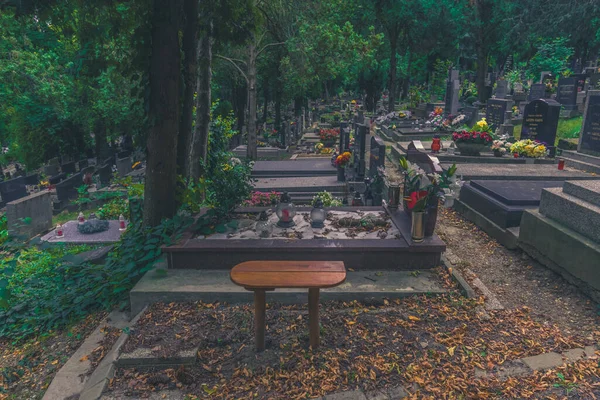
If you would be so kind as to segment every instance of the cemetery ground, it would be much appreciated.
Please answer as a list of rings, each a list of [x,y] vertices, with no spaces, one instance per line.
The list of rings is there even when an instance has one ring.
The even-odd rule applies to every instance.
[[[190,365],[156,369],[123,367],[117,374],[104,398],[146,397],[157,391],[157,398],[240,398],[313,398],[332,393],[359,389],[369,393],[403,387],[411,398],[587,398],[600,394],[600,366],[596,355],[550,369],[536,372],[526,369],[518,359],[593,345],[600,340],[598,307],[557,275],[514,251],[507,250],[470,223],[451,211],[441,215],[438,231],[448,243],[450,258],[457,262],[455,266],[471,282],[480,278],[504,308],[490,302],[476,285],[471,284],[478,295],[470,299],[463,296],[445,268],[438,268],[436,276],[450,292],[446,295],[366,302],[328,302],[322,305],[321,316],[322,346],[314,352],[308,348],[307,307],[269,304],[267,312],[267,351],[257,354],[253,347],[253,308],[249,305],[190,303],[155,304],[144,313],[122,351],[135,353],[138,348],[150,349],[149,359],[172,358],[197,348],[197,360]]]

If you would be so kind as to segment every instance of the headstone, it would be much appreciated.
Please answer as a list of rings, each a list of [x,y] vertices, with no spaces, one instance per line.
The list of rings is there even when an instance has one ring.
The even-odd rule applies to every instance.
[[[109,184],[112,177],[112,167],[109,163],[99,167],[97,171],[97,172],[99,180],[101,184],[105,185]]]
[[[31,174],[24,177],[24,181],[25,185],[37,185],[39,182],[39,175],[34,173],[35,174]]]
[[[503,79],[502,80],[498,80],[496,85],[496,98],[499,99],[505,99],[508,93],[508,81],[507,81]]]
[[[2,198],[2,203],[8,203],[24,197],[28,195],[26,188],[25,177],[19,177],[17,178],[11,179],[0,182],[0,194]]]
[[[596,90],[592,91],[588,91],[588,94],[585,107],[582,127],[579,140],[578,149],[579,152],[588,153],[595,155],[600,155],[600,90]]]
[[[487,103],[486,112],[486,120],[489,126],[494,130],[504,124],[506,112],[512,108],[512,101],[504,99],[489,99]]]
[[[62,180],[66,178],[66,174],[64,173],[60,173],[58,174],[53,176],[48,179],[49,184],[51,185],[55,185],[62,181]]]
[[[73,161],[69,162],[68,162],[61,165],[61,169],[63,173],[70,174],[75,173],[76,171],[76,163]]]
[[[45,175],[51,177],[49,176],[54,176],[60,173],[60,168],[59,166],[54,164],[52,164],[44,166],[43,170]]]
[[[458,71],[454,69],[450,69],[448,78],[447,82],[445,102],[445,110],[444,110],[447,115],[456,115],[458,111],[458,105],[459,97],[460,85],[458,77]]]
[[[87,159],[83,159],[78,162],[79,171],[80,171],[88,167],[89,163]]]
[[[532,84],[529,92],[528,99],[530,101],[541,99],[545,98],[546,88],[544,84],[539,83],[537,84]]]
[[[6,207],[7,224],[10,235],[24,235],[30,238],[40,233],[42,233],[52,228],[52,214],[51,193],[48,191],[43,191],[9,202]],[[26,218],[29,222],[24,222]]]
[[[577,80],[572,77],[567,78],[561,78],[558,83],[557,96],[557,101],[567,110],[572,110],[576,109],[577,91]]]
[[[82,177],[81,173],[77,173],[66,179],[57,184],[56,185],[56,193],[57,197],[60,202],[67,202],[71,199],[77,197],[78,194],[77,189],[79,186],[83,185]]]
[[[465,107],[464,112],[464,113],[466,117],[466,124],[470,127],[471,127],[478,121],[479,115],[479,109],[478,107],[468,106],[470,107]]]
[[[587,77],[587,75],[583,74],[574,74],[572,77],[574,78],[576,82],[577,92],[584,92],[586,89],[585,84]]]
[[[132,161],[130,157],[126,157],[126,158],[119,159],[118,158],[116,163],[117,169],[118,172],[120,177],[124,177],[133,170],[131,169],[132,163]]]
[[[410,142],[407,148],[407,154],[406,159],[410,162],[416,164],[421,168],[427,173],[440,173],[443,171],[439,163],[438,157],[433,157],[428,154],[422,144],[420,140],[415,140]]]
[[[339,147],[339,150],[340,154],[347,150],[345,137],[348,135],[349,137],[349,132],[346,132],[347,126],[348,126],[347,122],[341,122],[340,125]]]
[[[600,90],[600,73],[595,73],[590,76],[590,81],[591,90]]]
[[[552,154],[552,148],[554,147],[561,107],[559,103],[551,99],[540,99],[530,102],[525,108],[521,135],[521,139],[531,139],[546,143]]]
[[[55,158],[49,159],[47,164],[50,165],[54,165],[59,166],[59,161],[58,157],[53,157]]]
[[[549,71],[542,71],[540,75],[540,83],[545,83],[545,81],[549,79],[553,80],[553,77],[551,72]]]
[[[377,173],[379,167],[385,168],[385,158],[386,148],[385,144],[382,139],[376,136],[372,136],[370,146],[369,171],[369,176],[374,177]]]
[[[354,156],[355,163],[354,167],[355,171],[355,180],[363,180],[365,175],[366,169],[366,139],[369,132],[368,127],[363,124],[359,124],[357,128],[357,135],[355,138],[355,144],[356,152]]]

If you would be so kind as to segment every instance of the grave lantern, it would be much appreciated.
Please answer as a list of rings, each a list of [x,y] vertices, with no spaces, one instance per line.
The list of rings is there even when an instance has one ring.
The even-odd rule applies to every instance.
[[[122,213],[119,217],[119,231],[125,231],[126,229],[126,222],[124,217]]]
[[[85,222],[85,218],[83,213],[81,211],[78,216],[78,224],[80,224],[80,225],[84,223]]]
[[[63,228],[61,224],[58,224],[56,230],[57,237],[60,238],[64,237],[64,233]]]
[[[321,199],[317,199],[312,210],[310,214],[311,220],[311,226],[314,228],[324,228],[324,222],[326,218],[326,212],[323,207],[323,203]]]
[[[284,192],[281,196],[280,201],[276,207],[276,214],[279,220],[276,225],[283,228],[289,228],[295,225],[293,218],[296,214],[296,210],[294,205],[292,202],[288,192]]]
[[[264,211],[262,211],[259,216],[259,220],[256,224],[256,231],[261,238],[269,238],[273,230],[273,225],[269,222],[267,213]]]

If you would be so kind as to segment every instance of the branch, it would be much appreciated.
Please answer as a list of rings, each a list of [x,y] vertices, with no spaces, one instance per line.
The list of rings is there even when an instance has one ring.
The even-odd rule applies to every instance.
[[[257,57],[268,47],[272,46],[276,46],[285,44],[285,42],[280,42],[276,43],[271,43],[264,46],[257,52]]]
[[[218,55],[214,55],[218,58],[220,58],[228,61],[235,66],[238,71],[239,71],[246,81],[248,83],[249,81],[247,76],[235,61],[241,61],[222,56],[217,54]]]

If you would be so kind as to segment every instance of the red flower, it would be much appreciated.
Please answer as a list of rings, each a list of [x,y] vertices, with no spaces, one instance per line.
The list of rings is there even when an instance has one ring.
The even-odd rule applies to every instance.
[[[417,191],[410,193],[410,195],[406,202],[409,209],[410,210],[412,210],[415,206],[418,201],[422,199],[428,195],[428,191],[423,190],[425,191]]]

